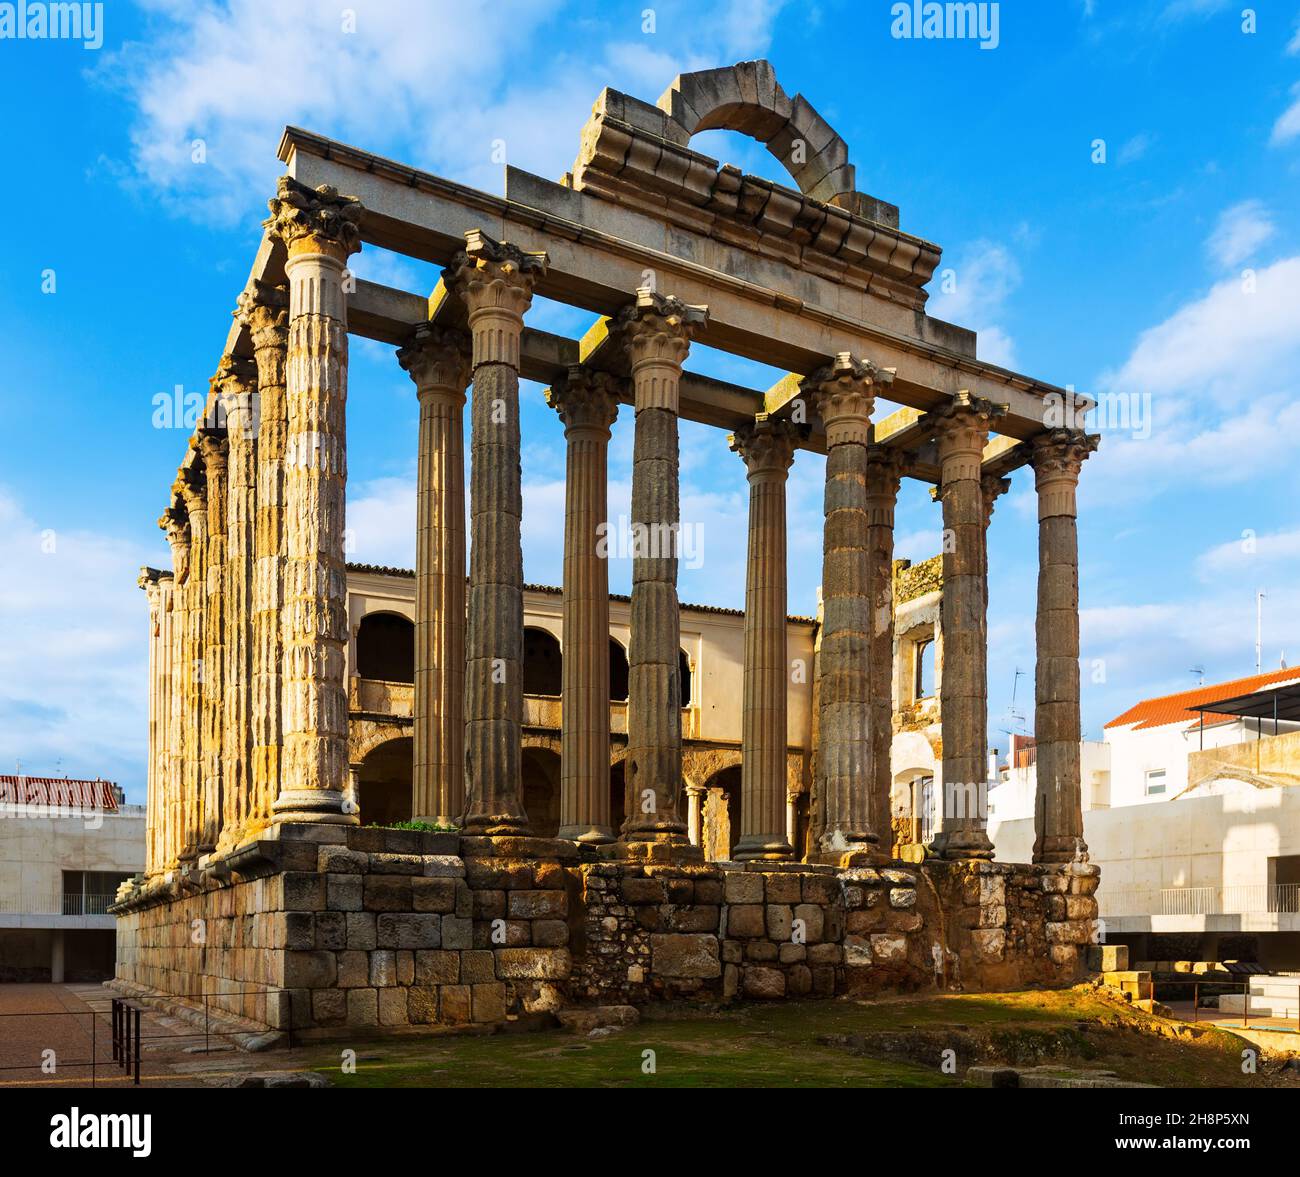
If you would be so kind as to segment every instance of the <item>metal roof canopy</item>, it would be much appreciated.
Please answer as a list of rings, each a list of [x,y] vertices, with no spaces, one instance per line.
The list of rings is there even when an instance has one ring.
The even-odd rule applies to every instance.
[[[1295,682],[1189,708],[1189,711],[1291,722],[1300,722],[1300,682]],[[1296,672],[1300,678],[1300,668]]]

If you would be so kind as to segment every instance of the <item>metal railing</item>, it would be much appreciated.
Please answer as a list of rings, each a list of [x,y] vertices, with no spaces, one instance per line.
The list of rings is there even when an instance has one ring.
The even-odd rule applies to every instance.
[[[1192,1022],[1199,1022],[1201,1009],[1214,1009],[1224,1018],[1240,1017],[1242,1028],[1250,1028],[1252,1015],[1255,1019],[1257,1029],[1273,1028],[1260,1023],[1285,1023],[1293,1020],[1296,1024],[1296,1030],[1300,1032],[1300,986],[1297,986],[1296,1011],[1292,1018],[1272,1014],[1270,1003],[1276,1004],[1278,999],[1268,995],[1251,993],[1251,981],[1237,982],[1202,977],[1194,980],[1158,980],[1153,982],[1152,996],[1159,1000],[1165,1000],[1169,995],[1158,996],[1158,992],[1174,988],[1191,988]],[[1225,1012],[1218,1009],[1217,1003],[1227,990],[1234,992],[1240,988],[1242,998],[1241,1012]],[[1209,991],[1216,1005],[1202,1004],[1202,989]],[[1257,1011],[1252,1014],[1251,1003],[1253,997],[1258,1002]],[[1232,1028],[1232,1022],[1219,1024]],[[1289,1029],[1285,1025],[1277,1028]]]
[[[1167,916],[1192,916],[1226,914],[1300,914],[1300,884],[1257,884],[1151,889],[1107,889],[1104,882],[1097,895],[1101,917],[1154,915]]]
[[[108,914],[108,907],[115,901],[115,894],[104,894],[56,891],[39,893],[0,894],[0,914],[61,915],[83,916]]]

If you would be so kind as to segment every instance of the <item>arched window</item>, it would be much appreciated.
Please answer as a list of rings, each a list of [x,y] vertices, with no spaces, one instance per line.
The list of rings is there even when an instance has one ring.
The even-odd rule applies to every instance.
[[[914,699],[919,700],[931,697],[934,692],[934,662],[935,646],[932,638],[927,638],[916,643],[914,650]]]
[[[679,671],[681,695],[681,706],[686,707],[691,704],[693,687],[691,667],[689,657],[685,650],[679,650]]]
[[[629,667],[627,656],[623,646],[617,639],[610,637],[609,642],[609,661],[610,701],[621,702],[628,700],[628,689]]]
[[[562,657],[559,642],[550,632],[539,628],[525,627],[524,632],[523,665],[523,690],[526,695],[560,696],[562,689]]]
[[[414,625],[408,618],[392,613],[380,612],[368,614],[361,619],[356,641],[357,662],[356,673],[363,678],[410,684],[414,683]]]

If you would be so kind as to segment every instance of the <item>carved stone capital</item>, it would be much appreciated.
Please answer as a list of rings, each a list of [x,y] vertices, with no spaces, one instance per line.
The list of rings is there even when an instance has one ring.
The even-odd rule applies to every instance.
[[[800,384],[801,392],[812,401],[823,422],[828,448],[847,443],[867,445],[870,439],[870,420],[876,394],[893,382],[894,370],[881,368],[848,352],[837,353],[832,361],[807,376]]]
[[[206,494],[206,471],[204,462],[199,460],[183,469],[177,480],[175,488],[183,501],[189,518],[191,534],[206,520],[207,499]],[[190,442],[199,451],[199,442],[197,437]],[[198,456],[202,458],[201,449]]]
[[[257,386],[258,368],[256,362],[245,357],[226,355],[222,360],[212,381],[212,389],[221,408],[229,441],[236,449],[257,436]]]
[[[874,443],[868,446],[866,476],[866,502],[868,517],[868,525],[894,527],[895,509],[902,478],[908,464],[907,456],[897,449]]]
[[[681,366],[689,350],[690,341],[696,331],[708,323],[708,307],[685,303],[677,298],[646,287],[638,289],[635,301],[620,311],[610,329],[618,334],[630,359],[634,382],[640,370],[656,368],[673,369],[679,377]],[[672,404],[652,407],[669,407],[676,411],[675,394]],[[637,409],[645,407],[638,396]],[[655,373],[649,372],[649,379],[655,379]]]
[[[415,384],[420,397],[437,392],[449,390],[463,399],[471,374],[470,339],[465,332],[428,323],[422,323],[415,329],[407,343],[397,350],[397,359],[402,368],[408,372]]]
[[[986,528],[991,521],[996,501],[1001,495],[1009,491],[1011,484],[1011,478],[986,473],[981,476],[981,487],[984,524]]]
[[[238,297],[236,308],[232,313],[233,317],[249,329],[255,350],[267,347],[284,348],[287,344],[289,317],[289,293],[286,285],[274,285],[254,278]]]
[[[1077,514],[1076,490],[1083,462],[1098,448],[1101,436],[1074,429],[1058,428],[1040,433],[1030,440],[1030,462],[1034,470],[1039,502],[1039,518]]]
[[[473,364],[500,363],[517,368],[519,363],[518,347],[524,314],[531,302],[535,282],[547,270],[547,255],[543,252],[527,252],[508,242],[497,242],[478,229],[466,233],[467,247],[442,274],[446,286],[461,296],[467,309],[473,340]]]
[[[581,365],[571,365],[564,377],[547,389],[545,394],[548,405],[556,411],[564,425],[567,436],[580,432],[594,432],[608,438],[611,427],[617,416],[619,403],[618,379],[609,373],[591,369]]]
[[[203,464],[205,475],[204,481],[208,484],[224,477],[227,468],[229,450],[226,430],[221,428],[204,428],[198,433],[196,447]]]
[[[329,184],[313,189],[289,176],[280,176],[276,196],[267,201],[271,216],[262,224],[266,230],[283,241],[291,257],[305,253],[326,253],[341,263],[360,248],[360,223],[364,208],[356,198],[341,195]]]
[[[163,511],[158,521],[158,526],[164,531],[173,558],[173,573],[176,581],[184,580],[188,567],[188,556],[191,539],[189,525],[188,514],[182,502],[176,502]]]
[[[794,457],[796,428],[788,421],[763,417],[749,425],[741,427],[728,438],[730,449],[741,457],[747,468],[750,482],[766,479],[785,480]]]
[[[992,423],[1006,411],[1005,407],[963,391],[958,393],[950,403],[928,414],[938,448],[942,485],[958,480],[980,478],[983,452]]]

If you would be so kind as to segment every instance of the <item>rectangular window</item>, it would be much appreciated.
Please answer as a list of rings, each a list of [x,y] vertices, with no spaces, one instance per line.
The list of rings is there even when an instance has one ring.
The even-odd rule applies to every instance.
[[[916,643],[914,650],[914,686],[913,699],[917,701],[930,697],[933,693],[934,643],[931,638]]]
[[[1148,796],[1163,794],[1166,788],[1166,773],[1162,768],[1155,770],[1148,770],[1145,774],[1145,791]]]

